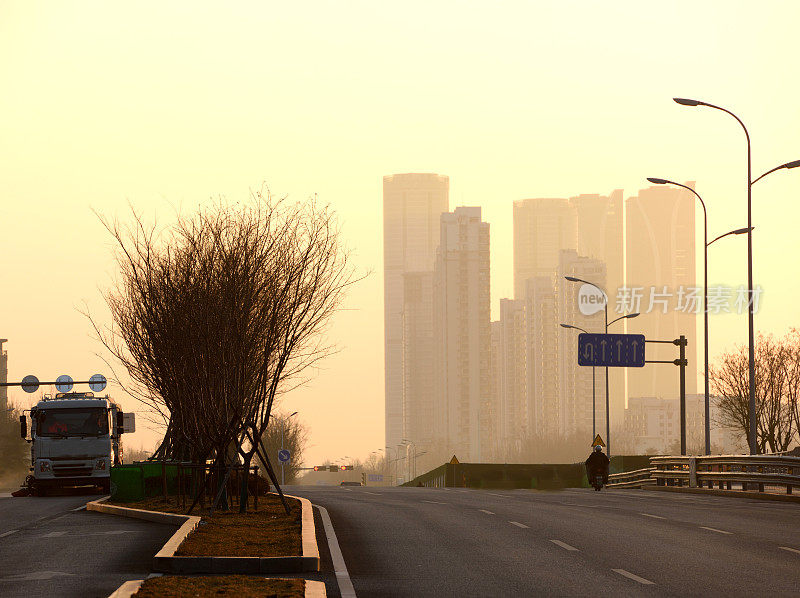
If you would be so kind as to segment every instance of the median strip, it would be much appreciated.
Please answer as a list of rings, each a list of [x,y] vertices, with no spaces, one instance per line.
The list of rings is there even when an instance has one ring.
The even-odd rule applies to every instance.
[[[644,585],[654,585],[654,582],[643,578],[627,571],[623,569],[613,569],[611,570],[625,577]]]

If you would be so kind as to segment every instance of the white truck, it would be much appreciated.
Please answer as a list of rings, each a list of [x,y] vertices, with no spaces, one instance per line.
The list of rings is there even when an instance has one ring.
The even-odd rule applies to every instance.
[[[31,493],[44,494],[48,488],[78,486],[98,486],[107,493],[110,489],[110,472],[112,465],[122,463],[122,451],[121,434],[135,432],[135,414],[125,412],[108,396],[96,398],[92,392],[57,393],[54,397],[45,396],[30,411],[31,426],[29,439],[26,415],[20,416],[22,438],[31,443],[31,472],[26,481]]]

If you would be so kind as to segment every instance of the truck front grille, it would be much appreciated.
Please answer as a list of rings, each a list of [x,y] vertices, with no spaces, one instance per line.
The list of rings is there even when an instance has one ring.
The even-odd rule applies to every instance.
[[[88,477],[92,475],[92,467],[80,465],[53,464],[53,471],[54,477]]]

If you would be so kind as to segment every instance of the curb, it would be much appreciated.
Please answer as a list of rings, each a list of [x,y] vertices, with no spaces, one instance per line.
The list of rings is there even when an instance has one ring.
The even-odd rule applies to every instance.
[[[260,557],[221,557],[175,556],[175,553],[187,535],[196,528],[202,517],[150,511],[119,506],[102,504],[109,496],[87,503],[86,508],[88,510],[176,525],[180,523],[180,528],[176,532],[153,558],[153,570],[162,573],[243,573],[247,574],[319,572],[320,560],[315,531],[312,505],[306,498],[283,495],[301,502],[301,528],[302,556]]]
[[[661,486],[646,486],[639,489],[648,491],[669,492],[719,496],[725,496],[733,498],[746,498],[760,500],[800,503],[800,495],[774,494],[734,490],[703,489],[699,488]]]
[[[141,587],[145,580],[131,580],[124,583],[115,591],[107,598],[131,598]],[[305,589],[304,594],[305,598],[327,598],[325,583],[320,581],[305,580]]]

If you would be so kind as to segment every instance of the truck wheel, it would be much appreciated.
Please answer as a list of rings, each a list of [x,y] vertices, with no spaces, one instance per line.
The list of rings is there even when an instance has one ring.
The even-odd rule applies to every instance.
[[[111,483],[110,479],[106,479],[106,480],[101,481],[100,488],[102,493],[105,494],[110,494],[110,489]]]

